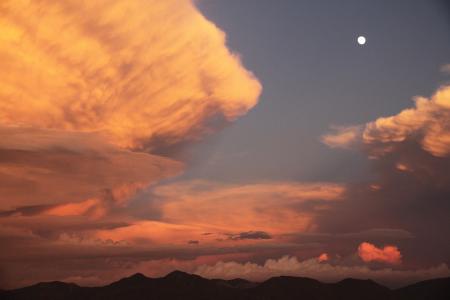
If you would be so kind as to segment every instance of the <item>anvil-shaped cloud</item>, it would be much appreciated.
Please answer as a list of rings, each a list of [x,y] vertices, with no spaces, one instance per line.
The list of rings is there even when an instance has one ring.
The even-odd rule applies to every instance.
[[[190,1],[128,1],[124,0],[85,2],[71,0],[61,1],[33,1],[3,1],[2,8],[0,59],[1,63],[0,118],[2,126],[27,126],[38,128],[88,132],[98,132],[108,137],[111,143],[129,149],[143,149],[152,150],[159,147],[167,147],[188,140],[195,140],[226,122],[234,120],[256,104],[261,88],[259,83],[252,74],[243,68],[237,55],[230,52],[225,45],[225,34],[202,16]]]
[[[147,185],[156,180],[177,174],[182,170],[182,164],[170,159],[134,151],[169,154],[170,150],[183,143],[196,140],[244,114],[256,104],[261,88],[259,82],[241,64],[237,55],[230,52],[225,45],[225,34],[202,16],[190,1],[127,1],[123,0],[87,2],[73,1],[19,1],[3,1],[1,5],[0,38],[0,167],[0,190],[4,198],[1,203],[2,208],[26,205],[82,201],[103,191],[130,184]]]
[[[79,228],[90,222],[96,228],[109,229],[126,225],[130,218],[122,211],[121,217],[105,221],[113,226],[97,226],[114,211],[125,208],[135,193],[162,179],[180,174],[185,166],[170,154],[181,146],[200,139],[204,136],[217,130],[244,114],[256,104],[261,91],[261,85],[253,75],[242,66],[239,56],[227,48],[225,34],[199,12],[191,1],[159,0],[44,1],[8,0],[0,4],[0,206],[4,229],[0,235],[7,246],[15,248],[15,243],[8,239],[15,235],[55,237],[51,232],[64,226],[66,221]],[[79,241],[70,234],[60,232],[56,234],[61,243]],[[23,231],[11,228],[11,222],[17,225],[18,219],[30,225]],[[2,275],[1,279],[10,280],[15,276]],[[45,224],[51,224],[43,231],[37,228]]]

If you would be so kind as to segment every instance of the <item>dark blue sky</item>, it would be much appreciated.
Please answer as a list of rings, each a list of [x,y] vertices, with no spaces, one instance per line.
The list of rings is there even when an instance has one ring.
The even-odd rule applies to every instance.
[[[259,104],[248,114],[220,133],[191,149],[194,157],[193,166],[184,176],[190,178],[205,178],[230,181],[281,180],[319,180],[348,181],[366,174],[366,159],[357,152],[329,149],[319,141],[319,137],[327,132],[330,125],[353,125],[365,123],[381,116],[391,115],[413,105],[412,97],[416,95],[429,96],[440,85],[450,79],[440,71],[441,66],[450,62],[450,21],[449,6],[444,1],[414,0],[391,1],[355,0],[336,1],[316,0],[275,1],[269,0],[201,0],[196,3],[203,13],[226,33],[230,48],[239,53],[246,67],[254,72],[263,85],[263,94]],[[355,40],[359,34],[367,37],[367,45],[359,46]]]

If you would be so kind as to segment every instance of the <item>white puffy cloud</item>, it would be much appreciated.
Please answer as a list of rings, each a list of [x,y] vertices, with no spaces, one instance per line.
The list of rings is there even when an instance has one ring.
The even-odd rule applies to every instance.
[[[346,278],[372,279],[384,283],[398,285],[433,278],[449,276],[450,271],[447,265],[443,264],[426,269],[410,270],[395,270],[391,268],[373,269],[365,265],[357,266],[348,266],[323,262],[319,261],[315,258],[299,261],[296,257],[288,256],[284,256],[278,259],[267,259],[263,265],[250,262],[242,263],[231,261],[226,262],[220,261],[212,265],[202,265],[198,267],[195,273],[208,278],[242,278],[261,281],[274,276],[291,276],[308,277],[330,282],[337,281]]]

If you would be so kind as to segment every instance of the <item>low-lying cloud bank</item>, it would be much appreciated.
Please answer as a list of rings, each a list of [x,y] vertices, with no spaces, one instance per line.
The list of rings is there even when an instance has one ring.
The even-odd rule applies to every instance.
[[[231,261],[226,262],[220,261],[212,265],[203,265],[198,267],[194,273],[209,278],[224,278],[228,279],[239,278],[260,281],[276,276],[294,276],[314,278],[328,282],[334,282],[346,278],[371,279],[392,286],[399,286],[404,284],[427,279],[450,276],[450,270],[446,264],[442,264],[431,268],[414,270],[395,270],[390,268],[372,269],[365,265],[355,266],[348,266],[323,262],[319,261],[315,258],[300,261],[298,258],[290,256],[284,256],[278,259],[268,259],[262,265],[250,262],[242,263]]]

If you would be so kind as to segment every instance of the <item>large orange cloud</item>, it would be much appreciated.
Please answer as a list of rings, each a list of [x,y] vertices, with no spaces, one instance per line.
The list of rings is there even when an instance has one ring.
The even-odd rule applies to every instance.
[[[0,227],[7,228],[0,235],[4,248],[1,269],[9,274],[8,281],[13,282],[23,275],[17,275],[26,264],[16,263],[26,257],[39,262],[43,255],[77,257],[80,243],[88,256],[107,244],[121,254],[131,249],[117,248],[120,243],[111,242],[108,237],[122,240],[122,235],[131,234],[126,242],[138,244],[142,236],[161,244],[174,240],[188,247],[185,242],[204,228],[166,222],[150,221],[150,215],[136,217],[131,211],[137,193],[163,179],[181,174],[185,165],[171,156],[172,150],[188,142],[196,141],[220,128],[244,114],[256,104],[261,91],[261,84],[241,63],[239,56],[227,48],[225,34],[203,16],[190,0],[150,0],[50,1],[5,0],[0,5]],[[8,258],[6,252],[14,256],[16,260]],[[12,263],[5,268],[5,259]]]
[[[182,163],[147,153],[161,153],[184,142],[196,140],[245,113],[256,104],[262,87],[254,76],[241,65],[239,57],[228,50],[225,43],[225,34],[203,17],[191,1],[124,0],[87,2],[70,0],[62,1],[8,1],[2,1],[0,12],[0,152],[0,191],[5,198],[0,207],[10,209],[16,206],[37,204],[74,203],[51,213],[85,212],[90,209],[104,192],[132,185],[144,186],[161,179],[178,174],[182,169]]]
[[[113,144],[132,149],[151,149],[197,139],[203,134],[210,132],[221,121],[230,121],[243,114],[256,104],[261,88],[259,82],[241,66],[238,56],[230,52],[225,45],[225,34],[203,17],[189,0],[146,1],[106,0],[91,2],[70,0],[60,1],[40,1],[10,0],[2,3],[0,29],[0,124],[77,131],[97,131],[107,136]]]
[[[387,263],[392,264],[400,264],[402,256],[399,250],[396,246],[386,246],[382,248],[379,248],[372,244],[367,242],[364,242],[359,245],[358,250],[358,254],[361,259],[366,262],[370,262],[375,261]]]

